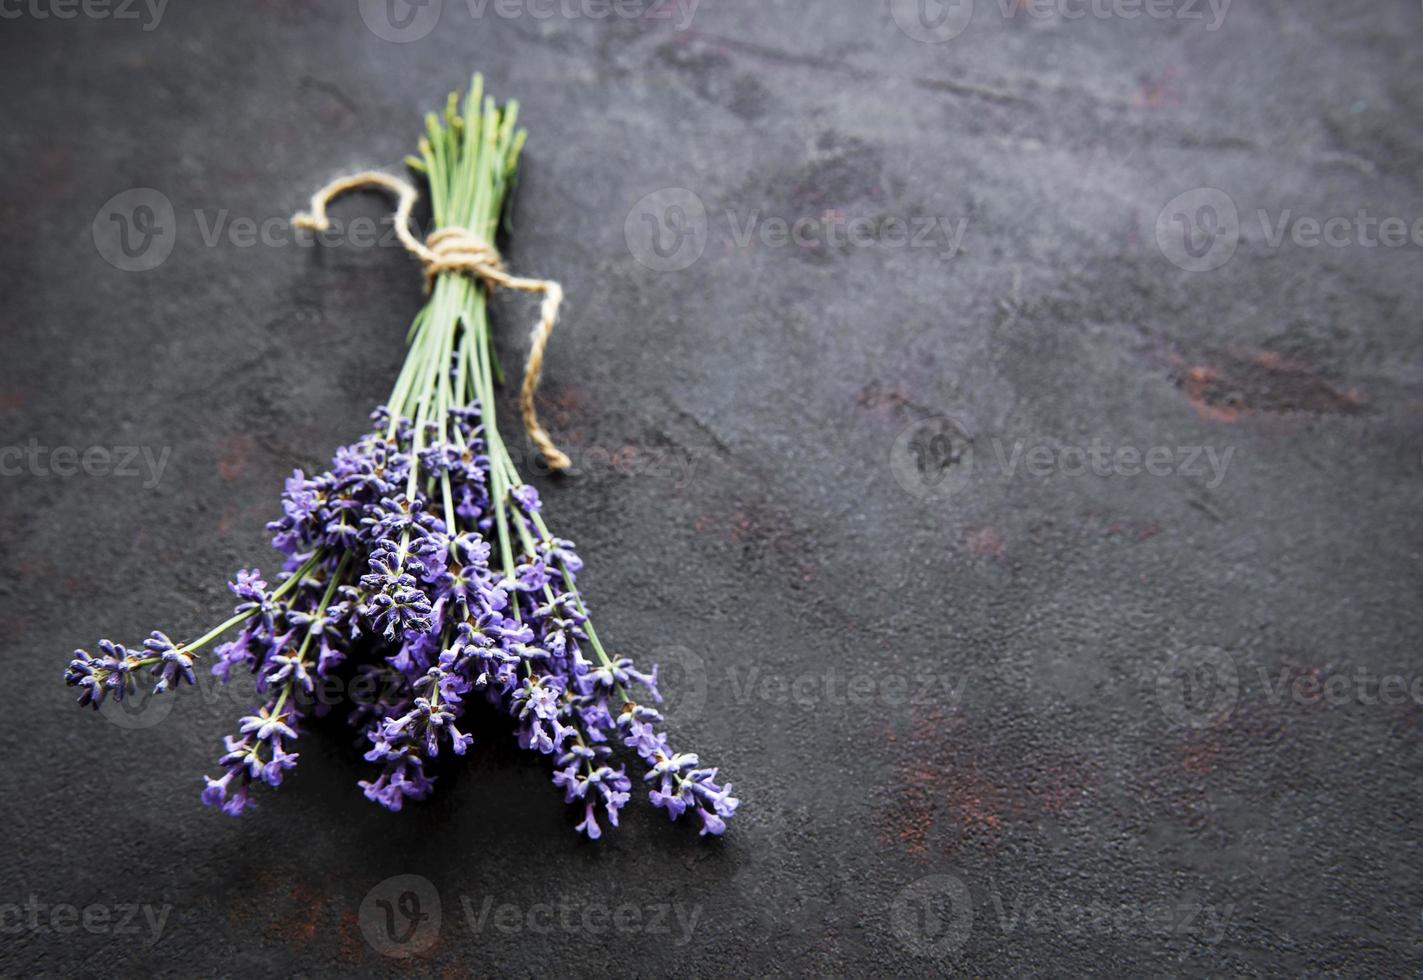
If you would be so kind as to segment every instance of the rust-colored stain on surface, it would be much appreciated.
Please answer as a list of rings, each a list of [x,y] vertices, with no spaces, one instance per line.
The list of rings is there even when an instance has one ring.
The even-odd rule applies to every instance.
[[[272,516],[271,508],[260,502],[253,502],[246,506],[231,504],[224,505],[218,519],[216,533],[220,536],[226,536],[236,529],[242,530],[253,526],[262,527]]]
[[[553,423],[563,430],[577,424],[579,411],[582,401],[578,391],[571,386],[563,386],[555,393],[540,393],[539,399],[540,403],[546,403],[553,406],[551,414]]]
[[[1184,103],[1181,93],[1182,86],[1175,67],[1167,67],[1162,73],[1154,77],[1148,76],[1141,78],[1131,100],[1132,109],[1154,110],[1179,107]]]
[[[347,909],[341,913],[339,931],[338,957],[343,962],[359,962],[365,960],[367,947],[361,931],[359,919],[355,910]]]
[[[880,814],[880,837],[885,846],[896,846],[917,857],[928,857],[937,851],[951,851],[965,838],[986,835],[995,839],[1012,822],[1066,814],[1087,793],[1082,777],[1070,766],[1048,767],[1047,778],[1032,785],[1015,785],[1013,780],[987,772],[976,751],[966,748],[962,722],[950,717],[943,705],[912,706],[911,744],[897,754],[901,760],[893,771],[893,784],[887,788],[888,807]],[[900,740],[892,728],[882,738],[892,745]]]
[[[338,954],[343,961],[362,958],[366,947],[354,910],[342,913],[337,928],[333,930],[336,920],[330,909],[332,886],[330,880],[312,881],[295,879],[291,868],[256,871],[248,883],[252,893],[266,896],[262,902],[255,904],[238,896],[224,903],[229,927],[246,932],[260,931],[267,941],[282,943],[293,951],[305,950],[334,934],[338,936]]]
[[[970,532],[967,538],[967,546],[970,553],[976,557],[986,557],[999,558],[1004,554],[1004,540],[1001,533],[995,527],[986,527]]]
[[[1210,363],[1197,363],[1187,367],[1177,383],[1195,410],[1205,420],[1226,423],[1238,421],[1243,415],[1254,413],[1360,414],[1369,410],[1357,389],[1340,389],[1321,372],[1295,359],[1271,351],[1254,351],[1247,354],[1221,353],[1212,358]]]
[[[327,900],[322,890],[300,882],[294,882],[288,890],[291,907],[290,914],[278,916],[268,925],[267,933],[270,937],[283,939],[291,946],[299,948],[304,947],[316,937]]]
[[[219,476],[226,481],[235,481],[241,476],[251,455],[253,441],[250,435],[244,433],[239,435],[228,437],[220,443],[217,464]]]
[[[1144,542],[1159,535],[1164,530],[1164,526],[1157,520],[1139,520],[1123,519],[1114,521],[1106,527],[1104,534],[1108,537],[1122,536],[1130,538],[1138,543]]]
[[[1208,775],[1214,771],[1216,758],[1220,747],[1213,736],[1205,735],[1192,735],[1182,748],[1182,766],[1188,772],[1198,775]]]
[[[912,404],[910,399],[900,386],[896,385],[892,388],[882,388],[878,383],[870,383],[861,389],[856,398],[856,404],[861,408],[870,410],[883,409],[895,410],[906,407]]]

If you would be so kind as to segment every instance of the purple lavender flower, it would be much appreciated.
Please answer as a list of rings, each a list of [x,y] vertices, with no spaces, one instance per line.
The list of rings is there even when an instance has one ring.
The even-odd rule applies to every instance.
[[[254,714],[243,717],[239,723],[239,736],[226,736],[225,752],[218,762],[226,770],[220,778],[206,777],[201,799],[206,805],[217,806],[230,815],[239,816],[250,804],[249,787],[255,781],[261,781],[272,787],[280,785],[284,773],[295,766],[299,754],[289,752],[287,743],[298,738],[296,709],[291,706],[283,710],[280,700],[264,705]]]
[[[106,696],[112,695],[114,701],[121,701],[129,689],[130,679],[141,661],[122,646],[102,638],[98,644],[100,656],[93,656],[82,650],[76,650],[65,675],[67,684],[81,688],[79,704],[100,707]]]
[[[579,811],[575,830],[595,840],[617,821],[630,796],[631,779],[610,757],[619,744],[642,760],[651,802],[674,819],[695,812],[702,834],[721,834],[739,802],[693,754],[674,752],[662,730],[662,714],[630,699],[635,688],[660,703],[656,668],[643,672],[627,657],[608,657],[589,632],[587,609],[572,576],[583,567],[572,543],[544,530],[538,493],[526,484],[508,489],[504,511],[507,532],[523,543],[518,554],[505,556],[497,546],[488,457],[473,444],[481,430],[477,411],[452,411],[446,429],[467,440],[463,446],[442,442],[436,426],[424,426],[425,446],[413,447],[414,424],[378,410],[375,420],[393,435],[371,434],[337,451],[330,470],[310,477],[297,470],[286,483],[280,519],[271,523],[274,546],[287,558],[275,589],[254,569],[240,569],[233,578],[235,638],[216,647],[209,669],[225,681],[235,668],[254,673],[267,700],[224,742],[220,776],[206,779],[202,800],[235,816],[251,805],[253,784],[276,787],[296,764],[301,696],[311,696],[317,679],[347,669],[382,682],[380,698],[349,711],[370,747],[364,756],[378,771],[359,785],[368,799],[394,810],[434,790],[427,766],[443,752],[463,756],[473,741],[459,721],[475,693],[509,717],[520,746],[554,759],[553,783]],[[123,697],[146,669],[160,693],[193,678],[201,644],[181,644],[155,631],[139,653],[102,640],[97,657],[78,650],[65,676],[86,705]],[[422,468],[411,494],[410,465]]]
[[[257,569],[239,569],[228,586],[236,600],[232,617],[199,637],[181,642],[155,631],[135,650],[101,639],[95,656],[77,649],[64,675],[82,703],[96,707],[150,682],[157,694],[194,682],[200,664],[224,682],[236,671],[251,673],[263,701],[224,739],[217,777],[205,777],[201,801],[236,816],[253,804],[256,787],[278,788],[297,763],[302,719],[331,709],[310,703],[318,681],[342,677],[370,687],[371,696],[355,698],[346,711],[374,770],[358,784],[367,798],[394,811],[431,795],[435,759],[468,754],[467,710],[492,710],[504,718],[520,746],[552,762],[552,782],[574,809],[575,830],[594,840],[618,823],[633,782],[615,755],[637,756],[652,803],[675,819],[693,811],[703,834],[721,834],[740,803],[696,754],[673,751],[658,711],[634,698],[660,703],[657,670],[642,671],[627,657],[610,655],[598,638],[576,579],[584,565],[573,543],[549,531],[538,491],[520,480],[505,442],[481,409],[493,405],[495,376],[483,290],[437,291],[412,328],[409,354],[388,403],[372,411],[370,432],[337,449],[323,472],[295,469],[283,483],[278,516],[266,526],[280,559],[270,586]],[[438,227],[493,228],[517,160],[519,138],[498,108],[490,131],[482,94],[471,91],[459,124],[435,125],[423,166],[439,186],[476,191],[437,195],[434,218]]]
[[[233,611],[239,614],[245,613],[255,618],[254,625],[268,630],[272,629],[274,619],[279,610],[258,570],[254,569],[239,569],[228,587],[240,601]]]
[[[175,644],[162,632],[154,631],[144,644],[148,657],[157,657],[159,662],[152,669],[157,678],[153,693],[162,693],[168,690],[181,678],[191,685],[196,683],[192,656],[179,646]]]
[[[514,487],[509,491],[512,498],[526,514],[531,516],[541,510],[541,502],[539,494],[534,487],[527,485],[519,485]]]

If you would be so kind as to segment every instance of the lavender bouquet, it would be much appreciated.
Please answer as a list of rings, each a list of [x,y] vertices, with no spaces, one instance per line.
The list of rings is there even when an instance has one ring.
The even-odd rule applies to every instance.
[[[234,671],[251,671],[263,701],[226,737],[217,777],[206,777],[201,800],[236,816],[252,805],[255,785],[279,786],[298,760],[297,743],[307,717],[330,710],[312,697],[317,682],[358,677],[377,696],[348,710],[374,770],[358,783],[367,798],[394,811],[433,792],[431,764],[443,751],[463,756],[473,739],[459,727],[468,706],[483,699],[511,720],[520,745],[553,761],[553,782],[579,810],[578,832],[600,838],[599,812],[613,827],[630,796],[631,779],[612,754],[617,742],[635,751],[645,769],[650,801],[674,819],[693,811],[704,834],[720,834],[739,803],[695,754],[674,752],[661,729],[662,714],[632,693],[660,703],[656,675],[608,653],[595,630],[576,579],[582,565],[572,543],[549,531],[536,490],[521,481],[496,423],[494,388],[501,376],[491,345],[485,293],[495,285],[544,293],[543,311],[521,393],[526,428],[554,469],[568,465],[537,422],[532,396],[561,293],[555,283],[509,277],[491,244],[526,134],[515,126],[516,103],[497,107],[476,75],[463,103],[452,93],[442,119],[430,113],[418,156],[406,160],[428,185],[435,231],[422,245],[408,231],[415,190],[388,175],[362,175],[328,187],[300,223],[322,227],[326,199],[353,187],[374,184],[401,193],[396,230],[425,264],[429,297],[410,329],[408,354],[387,402],[372,413],[373,430],[335,453],[328,470],[311,476],[296,470],[282,493],[282,515],[267,526],[284,560],[272,586],[255,570],[239,570],[229,585],[238,602],[231,617],[195,639],[177,642],[157,630],[136,650],[102,639],[96,655],[76,650],[65,680],[80,690],[79,703],[96,707],[151,682],[156,695],[193,682],[201,665],[226,682]]]

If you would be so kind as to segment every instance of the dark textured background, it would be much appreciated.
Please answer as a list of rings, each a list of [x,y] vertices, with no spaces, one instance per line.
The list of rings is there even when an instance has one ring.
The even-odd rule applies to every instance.
[[[1419,842],[1420,711],[1421,249],[1273,245],[1255,215],[1423,217],[1423,11],[1415,0],[1236,0],[1224,20],[1006,17],[982,0],[966,33],[942,44],[911,40],[886,3],[703,2],[686,31],[664,19],[476,15],[448,0],[436,30],[409,44],[382,40],[351,3],[172,3],[151,32],[141,20],[43,18],[7,2],[1,26],[1,446],[143,446],[172,453],[161,480],[12,472],[0,479],[0,623],[7,651],[0,859],[0,972],[8,974],[695,973],[968,971],[976,974],[1414,972],[1423,953]],[[392,816],[359,796],[364,765],[337,727],[311,732],[294,778],[239,822],[200,806],[197,793],[249,691],[185,691],[159,723],[134,729],[74,707],[59,678],[70,650],[106,635],[132,643],[154,627],[189,637],[224,614],[231,569],[271,560],[263,531],[284,475],[354,437],[393,379],[420,295],[416,269],[397,249],[208,243],[214,221],[284,219],[325,179],[356,166],[396,167],[418,134],[420,114],[480,69],[531,130],[505,251],[515,270],[559,278],[571,298],[547,365],[543,411],[583,473],[541,485],[554,527],[580,542],[599,628],[619,650],[666,663],[675,738],[725,770],[744,805],[723,841],[702,840],[636,801],[620,830],[595,846],[577,838],[545,768],[492,726],[431,802]],[[737,243],[736,229],[755,217],[816,218],[968,219],[962,249]],[[1233,453],[1226,477],[1004,473],[999,449],[1086,446],[1204,448]],[[1176,195],[1208,185],[1239,205],[1239,250],[1215,272],[1184,272],[1157,246],[1156,217]],[[135,187],[159,192],[174,205],[172,255],[148,272],[115,269],[91,229],[112,197]],[[693,192],[708,212],[705,254],[683,271],[656,272],[638,261],[639,200],[666,187]],[[423,876],[444,910],[412,960],[387,959],[366,941],[360,908],[406,890],[396,875]],[[972,431],[973,454],[896,479],[892,445],[926,447],[941,414]],[[520,361],[531,304],[501,297],[495,307],[506,364]],[[159,941],[112,928],[128,905],[171,908]],[[1359,671],[1419,682],[1404,704],[1376,704]],[[657,908],[698,915],[690,937],[655,930]],[[108,908],[113,919],[75,930],[60,905]],[[341,204],[341,217],[381,218],[385,202],[368,195]]]

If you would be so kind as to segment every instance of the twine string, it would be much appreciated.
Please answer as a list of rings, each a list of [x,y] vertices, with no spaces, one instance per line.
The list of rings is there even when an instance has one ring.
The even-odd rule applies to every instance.
[[[508,273],[495,246],[470,230],[455,226],[439,229],[422,242],[411,232],[411,214],[419,193],[410,183],[381,172],[367,171],[334,180],[316,192],[311,199],[310,211],[293,216],[292,226],[323,232],[331,226],[326,212],[329,202],[348,191],[369,188],[384,189],[398,198],[393,224],[401,244],[420,260],[424,269],[427,293],[441,274],[467,274],[489,286],[542,295],[540,315],[534,327],[520,391],[520,409],[527,434],[552,470],[566,470],[572,462],[555,444],[539,422],[534,399],[542,372],[545,353],[563,297],[563,290],[556,281],[513,276]]]

